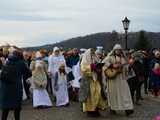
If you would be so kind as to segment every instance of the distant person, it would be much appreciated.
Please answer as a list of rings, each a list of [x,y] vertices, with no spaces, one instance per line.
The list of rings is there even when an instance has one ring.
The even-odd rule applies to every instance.
[[[2,71],[0,77],[1,86],[0,95],[0,108],[2,109],[2,113],[1,120],[7,120],[8,115],[10,110],[14,110],[14,114],[15,120],[20,120],[20,115],[22,100],[23,92],[22,77],[28,73],[30,73],[30,71],[22,59],[22,53],[17,50],[18,49],[12,48],[12,52],[11,50],[10,53],[6,63],[2,69]],[[31,74],[28,74],[28,77],[31,77]]]
[[[155,53],[155,55],[151,62],[150,67],[150,75],[151,73],[150,77],[151,87],[153,95],[156,97],[160,95],[160,70],[159,72],[160,68],[160,52],[158,49]]]
[[[130,60],[132,60],[132,64],[130,64],[130,70],[134,70],[133,71],[135,74],[136,75],[132,78],[128,79],[128,81],[131,91],[132,98],[134,103],[135,101],[135,104],[140,105],[140,100],[143,100],[141,93],[141,89],[142,85],[143,84],[145,79],[144,80],[145,76],[144,78],[145,74],[144,75],[145,68],[143,63],[143,59],[141,58],[144,58],[133,54],[140,54],[136,52],[135,51],[132,55],[132,59]],[[136,91],[136,102],[134,99],[134,95]],[[144,55],[142,54],[141,54],[142,56]]]
[[[98,63],[101,63],[104,58],[103,53],[103,51],[99,49],[98,48],[95,52],[96,58],[97,56]]]
[[[80,85],[81,76],[80,65],[80,57],[78,49],[75,48],[69,51],[70,56],[69,54],[68,57],[66,60],[67,68],[68,66],[71,70],[71,71],[68,75],[69,77],[70,75],[69,80],[71,84],[70,91],[69,89],[70,93],[69,91],[70,95],[70,99],[74,101],[78,101],[78,97]]]
[[[81,73],[80,62],[80,56],[79,52],[77,48],[75,48],[71,51],[73,51],[73,57],[72,55],[73,63],[72,70],[74,77],[74,81],[73,79],[72,84],[74,94],[75,98],[74,96],[76,102],[77,101],[79,100],[79,96],[80,82],[82,77]]]
[[[142,51],[142,52],[144,56],[143,60],[144,70],[144,90],[145,94],[148,94],[149,82],[149,75],[150,63],[150,59],[151,61],[149,53],[146,51]]]
[[[27,95],[27,99],[30,99],[30,90],[29,92],[30,85],[27,81],[27,76],[23,76],[23,83],[26,95]],[[25,51],[23,53],[23,57],[25,64],[29,67],[31,62],[31,58],[30,57],[29,52]]]
[[[2,68],[4,59],[3,54],[3,50],[4,49],[0,48],[0,71]]]

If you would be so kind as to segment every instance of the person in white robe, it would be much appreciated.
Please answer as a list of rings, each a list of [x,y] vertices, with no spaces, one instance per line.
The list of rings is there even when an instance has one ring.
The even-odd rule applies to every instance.
[[[116,76],[112,78],[110,78],[107,76],[106,75],[107,79],[108,99],[108,103],[111,109],[111,113],[116,114],[116,111],[121,110],[125,110],[127,116],[131,115],[133,112],[133,104],[131,96],[129,87],[127,81],[128,71],[128,67],[127,60],[121,46],[122,45],[116,44],[113,49],[103,61],[104,64],[105,62],[104,71],[105,72],[107,72],[107,69],[113,69],[118,71],[119,69],[119,72],[117,72]]]
[[[75,49],[72,49],[71,53],[72,51],[72,54],[70,58],[71,63],[70,64],[72,65],[70,65],[72,69],[73,77],[74,75],[74,80],[71,81],[72,88],[75,89],[79,89],[80,87],[80,82],[82,75],[81,77],[81,72],[80,68],[81,70],[80,65],[80,57],[79,52],[77,48],[73,48]],[[77,91],[78,93],[78,90]]]
[[[33,107],[36,108],[47,108],[52,106],[52,103],[48,93],[46,89],[47,83],[47,79],[45,67],[45,62],[42,60],[37,60],[35,61],[35,65],[34,69],[35,68],[32,73],[32,79],[31,77],[32,81],[31,86],[33,90]],[[38,56],[41,54],[37,53]]]
[[[72,87],[74,88],[78,88],[79,90],[80,86],[80,81],[82,77],[81,75],[81,71],[80,68],[81,70],[80,65],[80,61],[76,64],[78,65],[74,65],[72,69],[73,74],[75,79],[72,81]]]
[[[65,106],[69,105],[69,99],[68,90],[67,81],[67,77],[65,69],[65,65],[63,64],[61,64],[58,71],[56,72],[55,77],[55,86],[54,84],[56,99],[56,106],[58,107]]]
[[[48,72],[50,77],[51,77],[52,91],[52,92],[55,97],[55,91],[54,87],[55,81],[55,73],[58,71],[61,64],[65,64],[66,67],[66,64],[64,56],[60,54],[60,49],[57,47],[56,46],[53,50],[53,54],[49,56],[48,63],[49,67],[48,65]]]

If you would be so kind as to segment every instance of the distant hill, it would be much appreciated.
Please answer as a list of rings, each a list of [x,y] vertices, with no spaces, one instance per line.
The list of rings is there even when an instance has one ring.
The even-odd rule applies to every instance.
[[[31,50],[38,50],[42,48],[47,49],[49,51],[51,51],[52,50],[54,46],[63,47],[66,49],[71,48],[95,48],[97,46],[103,46],[105,50],[110,50],[113,46],[114,44],[118,43],[122,44],[123,47],[125,43],[124,36],[124,34],[117,33],[116,31],[111,31],[113,32],[107,32],[99,33],[83,36],[78,37],[69,39],[58,43],[52,44],[42,46],[34,47],[29,47],[24,49]],[[160,46],[160,32],[155,33],[153,32],[146,32],[146,36],[147,36],[149,41],[151,42],[153,47],[155,48],[159,48]],[[130,32],[128,36],[128,46],[129,48],[133,48],[137,40],[139,32]]]

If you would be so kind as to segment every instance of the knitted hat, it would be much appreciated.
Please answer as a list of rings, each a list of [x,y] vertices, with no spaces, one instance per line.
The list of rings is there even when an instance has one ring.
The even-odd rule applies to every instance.
[[[113,48],[113,50],[121,50],[122,48],[123,47],[119,44],[116,44]]]

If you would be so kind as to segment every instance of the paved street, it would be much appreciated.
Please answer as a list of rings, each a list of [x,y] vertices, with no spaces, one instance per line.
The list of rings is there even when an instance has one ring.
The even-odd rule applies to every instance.
[[[153,116],[160,114],[160,97],[159,99],[151,97],[146,96],[144,101],[142,101],[142,104],[144,105],[139,106],[135,106],[135,112],[132,116],[128,117],[125,116],[124,112],[119,112],[118,115],[110,115],[108,110],[101,112],[102,116],[103,117],[95,118],[88,118],[85,113],[84,115],[80,110],[80,104],[76,103],[70,103],[72,104],[68,107],[64,108],[58,108],[54,107],[50,109],[38,110],[32,108],[32,106],[31,102],[28,101],[24,103],[23,107],[22,116],[21,115],[22,120],[90,120],[94,119],[99,120],[152,120]],[[9,116],[9,120],[14,120],[13,117],[13,113],[11,112]]]

